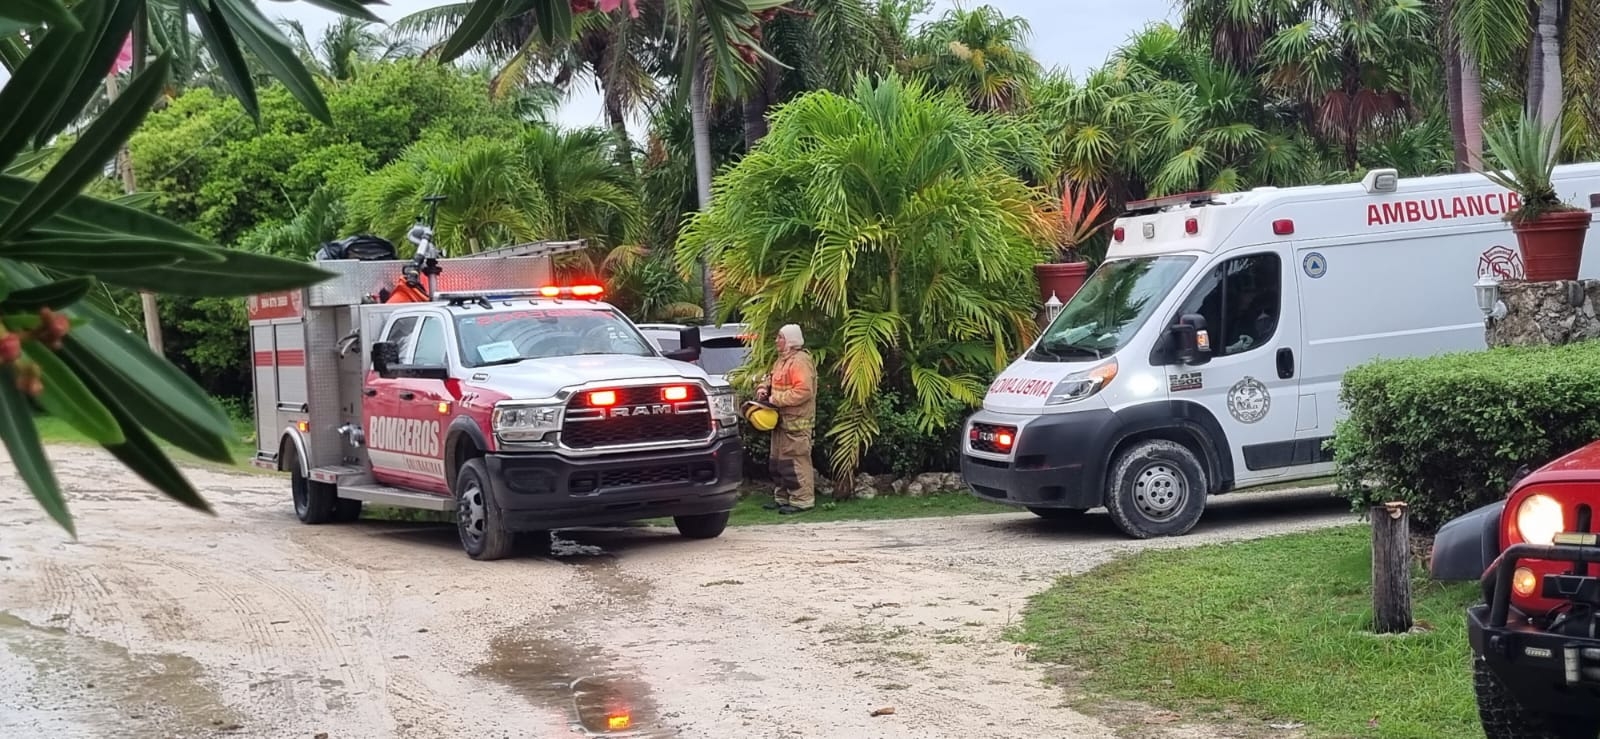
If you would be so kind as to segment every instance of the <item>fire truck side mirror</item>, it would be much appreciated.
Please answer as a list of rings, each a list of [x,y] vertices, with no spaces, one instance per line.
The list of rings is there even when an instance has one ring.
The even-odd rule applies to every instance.
[[[679,330],[679,348],[669,352],[664,352],[663,356],[670,359],[687,362],[694,362],[700,358],[702,347],[699,326],[690,326]]]
[[[373,370],[382,378],[393,378],[392,366],[399,363],[398,346],[392,342],[375,342],[370,349],[370,356]]]
[[[1178,361],[1186,365],[1200,365],[1209,362],[1211,355],[1210,339],[1205,319],[1201,314],[1190,313],[1180,316],[1179,321],[1170,328],[1172,342]]]

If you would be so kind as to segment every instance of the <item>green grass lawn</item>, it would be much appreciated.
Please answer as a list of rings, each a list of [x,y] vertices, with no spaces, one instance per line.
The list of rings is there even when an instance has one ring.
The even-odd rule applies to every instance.
[[[1427,633],[1379,637],[1370,632],[1370,530],[1362,525],[1246,542],[1140,553],[1077,576],[1065,578],[1033,599],[1011,638],[1034,645],[1032,659],[1071,666],[1086,676],[1073,688],[1086,694],[1073,702],[1092,711],[1096,695],[1138,700],[1202,719],[1224,708],[1253,718],[1302,723],[1311,736],[1366,737],[1481,737],[1473,695],[1463,608],[1478,598],[1475,584],[1434,584],[1418,569],[1413,582],[1413,612]]]

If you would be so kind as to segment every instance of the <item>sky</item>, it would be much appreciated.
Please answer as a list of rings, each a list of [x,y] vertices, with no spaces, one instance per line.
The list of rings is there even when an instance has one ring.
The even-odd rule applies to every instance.
[[[1173,0],[1120,0],[1110,3],[1093,0],[963,0],[962,5],[969,8],[988,3],[1008,15],[1025,17],[1033,30],[1028,47],[1045,67],[1058,67],[1079,77],[1100,65],[1113,50],[1148,23],[1164,20],[1177,23],[1177,16]],[[564,128],[604,124],[600,96],[591,83],[574,84],[571,94],[555,118]],[[337,14],[303,2],[284,2],[280,1],[259,4],[268,17],[299,19],[314,42]],[[425,8],[446,4],[447,0],[388,0],[388,4],[369,6],[381,19],[391,21]],[[955,0],[935,0],[934,16],[957,4]]]

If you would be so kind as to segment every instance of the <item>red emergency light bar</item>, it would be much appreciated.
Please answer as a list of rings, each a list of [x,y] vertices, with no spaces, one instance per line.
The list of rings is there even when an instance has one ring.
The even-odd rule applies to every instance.
[[[1217,195],[1217,191],[1200,191],[1128,202],[1124,207],[1124,215],[1154,212],[1167,207],[1186,205],[1194,206],[1208,204]]]
[[[549,285],[541,287],[539,291],[543,297],[550,298],[570,297],[575,298],[597,298],[605,292],[601,285],[586,284],[584,285],[562,286]]]

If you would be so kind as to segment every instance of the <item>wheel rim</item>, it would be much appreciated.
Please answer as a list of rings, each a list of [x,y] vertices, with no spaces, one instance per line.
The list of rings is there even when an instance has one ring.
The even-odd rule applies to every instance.
[[[1187,481],[1180,471],[1170,464],[1156,462],[1145,466],[1135,478],[1134,495],[1136,505],[1142,514],[1152,520],[1162,521],[1172,518],[1183,508],[1189,493]]]
[[[458,500],[458,522],[464,542],[471,546],[476,546],[483,536],[486,526],[486,514],[481,485],[474,479],[469,479],[463,483]]]

